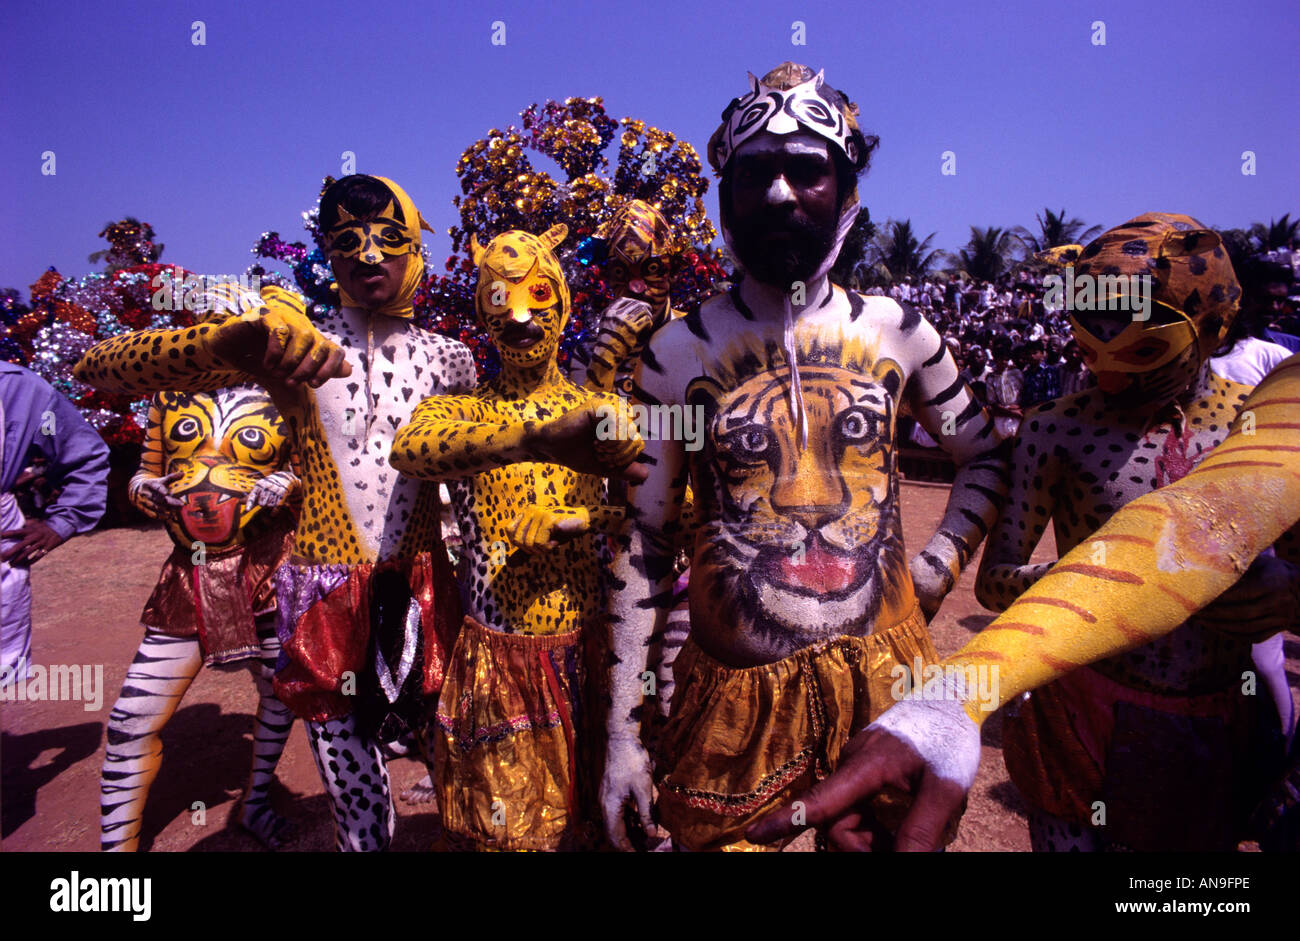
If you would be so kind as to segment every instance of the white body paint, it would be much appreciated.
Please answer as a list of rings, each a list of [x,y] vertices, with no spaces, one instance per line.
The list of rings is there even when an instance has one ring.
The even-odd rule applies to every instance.
[[[388,462],[394,437],[422,399],[427,395],[468,393],[477,382],[472,355],[455,341],[418,328],[410,321],[346,307],[322,318],[316,326],[328,339],[344,349],[346,362],[352,367],[352,375],[327,382],[316,392],[318,409],[352,519],[368,553],[382,559],[396,555],[422,481],[400,475]],[[352,434],[346,431],[348,410],[353,409]],[[374,361],[366,363],[368,346]]]
[[[868,726],[867,730],[883,730],[909,744],[925,762],[930,772],[969,791],[975,782],[981,751],[979,727],[969,718],[964,707],[965,697],[964,682],[959,675],[945,673],[942,680],[935,680],[915,689]],[[941,682],[942,690],[934,689]]]

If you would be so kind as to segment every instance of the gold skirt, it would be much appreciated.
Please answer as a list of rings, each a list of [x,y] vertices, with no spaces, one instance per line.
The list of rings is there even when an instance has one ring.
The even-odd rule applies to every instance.
[[[689,638],[674,665],[677,686],[661,744],[658,806],[660,818],[680,847],[694,851],[760,849],[744,840],[744,829],[761,816],[809,787],[833,771],[848,740],[892,705],[899,664],[911,669],[917,657],[926,665],[939,660],[918,607],[897,626],[863,637],[846,636],[798,652],[778,662],[746,668],[729,668],[700,650]],[[896,825],[902,809],[895,800],[877,798],[876,811],[885,824]]]
[[[583,647],[581,631],[545,636],[510,634],[491,630],[467,615],[451,656],[435,717],[435,783],[444,830],[462,846],[466,840],[482,850],[549,850],[575,848],[589,838],[575,789],[575,769],[583,766],[579,754],[582,725]]]

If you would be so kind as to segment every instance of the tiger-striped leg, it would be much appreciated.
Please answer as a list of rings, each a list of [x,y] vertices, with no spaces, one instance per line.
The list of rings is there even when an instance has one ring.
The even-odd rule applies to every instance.
[[[269,794],[277,765],[292,727],[294,715],[274,695],[273,680],[280,649],[273,616],[269,618],[259,618],[257,624],[261,649],[256,661],[249,661],[259,696],[259,703],[254,725],[253,761],[249,781],[237,813],[237,822],[270,849],[279,849],[293,834],[293,824],[273,810]]]
[[[142,814],[150,787],[160,767],[162,752],[160,734],[203,664],[198,637],[174,637],[147,629],[127,674],[122,691],[109,716],[105,756],[101,777],[101,848],[106,851],[135,851],[138,847]]]
[[[357,733],[354,716],[320,722],[305,721],[314,758],[330,801],[335,824],[336,847],[338,851],[368,852],[388,850],[394,830],[395,817],[388,773],[377,744],[364,739]]]

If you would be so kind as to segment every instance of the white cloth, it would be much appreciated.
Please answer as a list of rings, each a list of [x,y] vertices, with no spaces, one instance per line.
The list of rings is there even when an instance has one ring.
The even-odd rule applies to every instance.
[[[1292,355],[1291,351],[1281,345],[1249,336],[1241,338],[1225,355],[1210,358],[1211,370],[1223,378],[1249,386],[1256,386],[1281,362]]]

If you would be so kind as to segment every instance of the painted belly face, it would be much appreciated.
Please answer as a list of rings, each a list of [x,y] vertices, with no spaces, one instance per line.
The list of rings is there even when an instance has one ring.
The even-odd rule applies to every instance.
[[[805,347],[800,371],[809,431],[807,448],[799,449],[790,410],[787,368],[761,371],[723,393],[724,386],[709,378],[696,379],[688,389],[688,402],[703,405],[708,419],[708,442],[701,460],[700,488],[716,507],[696,546],[691,579],[692,608],[706,608],[738,634],[753,631],[779,646],[799,647],[816,638],[869,633],[875,619],[905,605],[910,597],[898,523],[894,467],[895,400],[882,378],[810,355]]]

